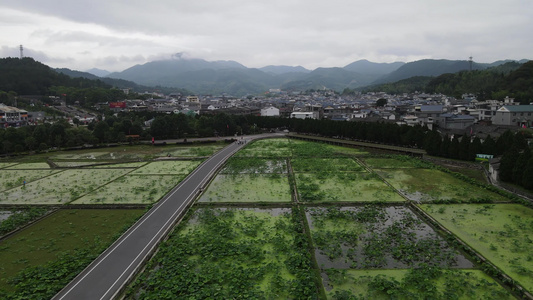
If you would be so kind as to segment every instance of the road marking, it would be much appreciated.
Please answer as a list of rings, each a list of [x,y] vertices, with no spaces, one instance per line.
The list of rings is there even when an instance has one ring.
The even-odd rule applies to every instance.
[[[126,235],[117,240],[118,243],[112,245],[104,251],[104,254],[107,250],[107,254],[103,257],[94,265],[85,271],[86,273],[79,280],[73,279],[77,281],[72,287],[65,291],[64,295],[57,299],[61,300],[64,299],[75,287],[89,275],[105,260],[145,222],[157,211],[184,185],[196,175],[205,165],[214,160],[226,150],[228,150],[237,144],[231,144],[202,163],[183,181],[178,184],[162,201],[158,203],[148,215],[142,217],[139,223],[134,224]],[[238,150],[243,147],[237,146],[227,154],[212,168],[200,183],[196,186],[185,200],[159,230],[149,242],[121,274],[106,291],[100,299],[103,299],[116,284],[124,274],[146,249],[167,225],[170,220],[174,219],[175,216],[180,210],[184,204],[188,204],[191,200],[191,196],[196,193],[199,187],[204,184],[206,178],[211,176],[213,172]]]

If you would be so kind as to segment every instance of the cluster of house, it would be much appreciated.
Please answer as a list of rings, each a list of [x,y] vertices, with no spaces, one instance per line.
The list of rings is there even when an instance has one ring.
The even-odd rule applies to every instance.
[[[430,128],[437,127],[441,129],[458,130],[465,130],[475,124],[490,124],[499,126],[520,127],[528,127],[533,126],[533,105],[518,105],[512,98],[507,98],[502,101],[494,100],[478,101],[471,95],[463,95],[462,99],[457,99],[439,94],[432,95],[420,93],[397,95],[390,95],[383,93],[370,93],[345,96],[329,91],[320,91],[309,94],[273,93],[265,96],[237,98],[229,96],[184,96],[177,94],[146,100],[129,100],[118,102],[101,104],[117,111],[154,111],[164,113],[207,114],[223,113],[237,115],[256,115],[278,117],[325,119],[345,121],[377,121],[392,122],[409,125],[424,125]],[[384,106],[375,106],[379,99],[386,100]]]
[[[223,113],[237,115],[255,115],[275,117],[325,119],[344,121],[377,121],[411,125],[423,125],[441,130],[472,131],[473,126],[488,125],[513,128],[522,127],[533,127],[533,105],[518,105],[513,99],[477,101],[473,95],[464,95],[460,100],[439,94],[416,93],[399,95],[390,95],[383,93],[362,93],[345,96],[331,91],[318,91],[311,93],[287,93],[278,90],[261,96],[250,96],[239,98],[225,95],[219,96],[185,96],[178,94],[163,95],[159,94],[148,100],[129,100],[97,104],[96,109],[105,107],[115,111],[153,111],[163,113],[182,113],[192,115],[198,115]],[[24,110],[0,104],[0,126],[23,126],[40,117]],[[63,111],[68,115],[83,115],[85,119],[90,120],[96,117],[85,113]],[[65,110],[74,108],[63,104],[58,107]]]

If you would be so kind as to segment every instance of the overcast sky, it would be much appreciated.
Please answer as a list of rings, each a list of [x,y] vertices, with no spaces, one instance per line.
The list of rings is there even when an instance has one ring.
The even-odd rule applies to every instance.
[[[19,57],[19,45],[24,45],[24,54],[53,67],[65,67],[77,70],[86,70],[94,67],[111,71],[118,71],[153,60],[168,59],[175,53],[182,52],[191,57],[213,60],[235,60],[249,67],[262,67],[268,65],[300,65],[309,69],[320,67],[342,67],[352,62],[362,59],[378,62],[412,61],[426,58],[466,60],[471,54],[476,62],[491,62],[502,59],[533,59],[533,0],[280,0],[151,0],[0,0],[0,57]]]

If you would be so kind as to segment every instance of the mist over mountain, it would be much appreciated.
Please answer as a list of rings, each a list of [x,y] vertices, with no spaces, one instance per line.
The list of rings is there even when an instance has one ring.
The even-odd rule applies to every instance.
[[[105,80],[118,79],[130,81],[143,86],[164,86],[189,90],[198,94],[218,94],[225,93],[236,96],[241,96],[249,94],[261,94],[273,88],[291,91],[303,91],[311,89],[330,89],[341,91],[347,88],[352,89],[378,84],[393,82],[417,76],[427,76],[434,77],[447,73],[453,73],[470,69],[470,62],[465,60],[438,60],[428,59],[405,63],[401,62],[387,63],[376,63],[365,60],[356,61],[343,67],[323,68],[308,70],[300,66],[268,66],[260,68],[249,68],[235,61],[207,61],[202,59],[185,57],[181,54],[175,54],[172,59],[148,62],[142,65],[136,65],[121,72],[115,72],[108,75]],[[472,70],[482,70],[508,62],[510,60],[501,60],[490,64],[472,63]]]
[[[371,62],[367,60],[360,60],[345,66],[344,69],[350,71],[357,72],[363,74],[381,75],[385,75],[390,73],[396,70],[405,64],[404,62],[384,63],[377,63]]]
[[[265,67],[260,68],[258,69],[264,72],[273,74],[278,75],[289,73],[307,73],[311,72],[311,71],[301,66],[295,66],[297,67],[278,65],[279,66],[270,65]]]
[[[109,72],[109,71],[96,68],[92,68],[92,69],[87,70],[84,72],[92,74],[99,77],[103,77],[107,76],[112,72]]]

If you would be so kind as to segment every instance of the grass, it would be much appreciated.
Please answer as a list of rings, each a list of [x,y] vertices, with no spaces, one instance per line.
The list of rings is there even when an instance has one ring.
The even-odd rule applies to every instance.
[[[475,204],[431,205],[427,204],[420,207],[457,236],[490,261],[529,291],[533,291],[533,210],[518,204]]]
[[[387,169],[410,168],[427,168],[430,164],[417,158],[413,158],[408,156],[400,155],[386,155],[388,156],[376,157],[367,157],[363,158],[364,162],[371,168],[376,169],[383,169],[383,168]]]
[[[245,148],[238,152],[235,156],[238,157],[287,157],[291,156],[291,151],[289,146],[289,140],[285,138],[277,138],[275,139],[268,139],[258,140],[253,142],[246,145]]]
[[[292,166],[295,173],[318,173],[327,172],[331,173],[344,172],[365,172],[365,169],[359,164],[351,158],[293,158],[291,161]]]
[[[434,169],[416,169],[381,169],[376,172],[397,189],[404,193],[408,198],[414,201],[422,201],[447,200],[454,199],[463,202],[482,200],[497,202],[508,201],[508,199],[495,193],[463,181],[455,177],[451,174]]]
[[[349,202],[401,202],[406,201],[401,196],[390,187],[385,184],[379,177],[372,173],[362,172],[352,172],[350,173],[300,173],[296,175],[296,180],[300,201],[307,202],[334,202],[338,201]]]
[[[515,299],[512,295],[491,278],[479,270],[446,269],[439,272],[432,278],[425,278],[425,282],[419,283],[411,279],[419,279],[411,274],[420,271],[403,269],[391,270],[346,270],[330,269],[325,271],[329,276],[328,283],[331,287],[327,291],[327,299],[454,299]]]
[[[5,169],[0,172],[0,191],[2,191],[16,187],[22,187],[25,180],[28,185],[31,182],[50,175],[59,172],[59,170],[50,170],[52,169],[45,170],[9,170]],[[4,198],[0,195],[0,199]]]
[[[85,209],[83,210],[61,210],[34,224],[13,236],[0,242],[0,289],[12,290],[14,287],[8,282],[20,271],[29,267],[41,265],[56,259],[60,253],[65,252],[95,244],[109,244],[124,226],[128,226],[142,214],[143,210],[99,210]]]
[[[50,167],[47,163],[43,162],[37,162],[35,163],[22,163],[11,166],[6,168],[6,170],[10,170],[29,169],[50,169]]]
[[[291,197],[289,184],[287,176],[282,174],[240,174],[238,175],[217,175],[211,184],[200,198],[199,202],[287,202],[291,202]]]
[[[146,165],[135,170],[130,174],[140,175],[155,174],[159,175],[168,174],[187,174],[193,171],[202,161],[197,160],[192,161],[160,161],[152,162]]]
[[[269,159],[253,157],[231,157],[227,162],[224,168],[219,172],[222,174],[252,174],[250,173],[259,174],[287,173],[287,168],[286,161],[281,159]]]

